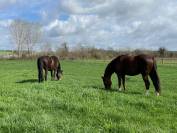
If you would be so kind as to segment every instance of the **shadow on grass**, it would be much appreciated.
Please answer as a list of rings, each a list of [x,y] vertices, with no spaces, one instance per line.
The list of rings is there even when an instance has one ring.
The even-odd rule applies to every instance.
[[[126,94],[130,94],[137,95],[142,95],[143,93],[135,91],[126,91]]]
[[[91,88],[99,90],[101,90],[109,92],[118,92],[118,90],[114,89],[105,89],[104,87],[93,85],[89,85],[87,86],[82,86],[85,88]]]
[[[37,83],[39,81],[36,79],[29,79],[25,80],[18,81],[15,83]]]
[[[110,92],[114,92],[127,94],[138,95],[142,95],[142,93],[140,92],[127,90],[123,91],[125,90],[120,91],[117,89],[112,89],[114,88],[109,89],[105,89],[104,87],[93,85],[89,85],[91,86],[82,86],[85,88],[91,88],[104,91]]]

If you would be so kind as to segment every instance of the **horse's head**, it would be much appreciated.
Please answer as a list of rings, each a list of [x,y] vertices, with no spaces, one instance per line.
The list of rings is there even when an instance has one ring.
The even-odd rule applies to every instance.
[[[61,80],[61,78],[63,74],[63,70],[59,70],[58,68],[56,76],[57,78],[57,80]]]
[[[106,89],[110,89],[112,84],[111,80],[112,79],[108,78],[102,76],[102,78],[104,85]]]

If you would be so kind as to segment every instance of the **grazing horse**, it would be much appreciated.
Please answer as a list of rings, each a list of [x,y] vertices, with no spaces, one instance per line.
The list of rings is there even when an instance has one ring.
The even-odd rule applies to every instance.
[[[121,55],[111,61],[107,66],[104,73],[104,76],[102,77],[104,85],[106,89],[110,89],[112,83],[111,81],[111,77],[114,72],[116,73],[118,80],[119,90],[121,90],[121,79],[122,81],[122,82],[124,90],[125,90],[125,75],[133,76],[136,75],[141,74],[145,84],[146,90],[146,95],[148,95],[149,88],[150,84],[148,77],[149,75],[151,79],[155,88],[156,94],[157,95],[161,94],[160,93],[160,82],[159,77],[157,71],[157,67],[156,62],[153,56],[143,54],[137,55],[131,55],[127,54],[125,55]]]
[[[44,80],[43,77],[43,68],[45,72],[45,80],[47,80],[47,74],[49,70],[51,73],[51,78],[54,79],[60,80],[61,78],[62,72],[59,60],[56,56],[50,56],[52,57],[46,56],[42,56],[37,59],[38,75],[38,81],[41,82]]]

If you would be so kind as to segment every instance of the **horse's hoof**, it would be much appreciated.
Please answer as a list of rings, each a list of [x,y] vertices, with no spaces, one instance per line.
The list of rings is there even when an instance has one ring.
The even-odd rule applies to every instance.
[[[122,88],[119,88],[118,91],[122,91]]]
[[[156,92],[156,96],[160,96],[159,92]]]
[[[144,95],[149,96],[149,90],[146,90],[146,94]]]

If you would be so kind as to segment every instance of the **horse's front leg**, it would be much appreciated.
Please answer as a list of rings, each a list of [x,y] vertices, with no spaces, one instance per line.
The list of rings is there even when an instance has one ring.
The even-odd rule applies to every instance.
[[[121,76],[117,75],[118,81],[118,90],[121,91],[122,90],[121,85]]]
[[[45,69],[45,81],[47,81],[47,77],[48,71],[49,70]]]

